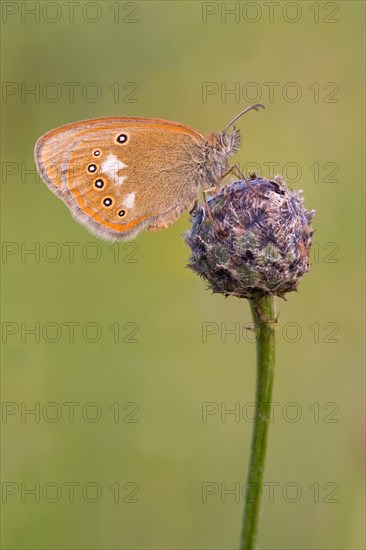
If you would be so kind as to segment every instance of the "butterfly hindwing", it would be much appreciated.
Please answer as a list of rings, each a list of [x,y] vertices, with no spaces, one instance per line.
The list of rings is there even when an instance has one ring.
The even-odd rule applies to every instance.
[[[113,117],[108,119],[96,119],[68,125],[52,131],[38,140],[35,153],[38,169],[48,185],[70,208],[74,216],[96,234],[106,239],[130,238],[146,226],[155,229],[169,225],[186,209],[190,207],[197,196],[199,184],[195,175],[193,159],[198,160],[203,148],[203,136],[187,126],[158,119],[132,119],[121,117]]]

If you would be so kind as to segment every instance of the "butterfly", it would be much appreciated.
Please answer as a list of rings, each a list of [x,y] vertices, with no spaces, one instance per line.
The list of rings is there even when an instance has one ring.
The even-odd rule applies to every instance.
[[[221,132],[204,135],[192,128],[183,124],[162,119],[123,117],[96,118],[64,125],[48,132],[39,138],[35,146],[35,162],[41,176],[51,190],[66,203],[75,218],[96,235],[107,240],[130,240],[144,229],[155,231],[168,227],[186,210],[192,207],[198,199],[200,190],[217,190],[229,169],[229,159],[240,147],[240,131],[231,126],[237,119],[251,109],[258,110],[264,105],[255,104],[242,111]]]

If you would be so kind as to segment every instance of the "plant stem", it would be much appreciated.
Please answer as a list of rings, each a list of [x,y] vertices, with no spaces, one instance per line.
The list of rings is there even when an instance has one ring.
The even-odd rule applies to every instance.
[[[257,365],[256,404],[256,416],[253,428],[250,462],[247,480],[242,536],[240,550],[254,550],[256,546],[264,469],[270,412],[275,360],[275,331],[276,327],[275,306],[275,300],[273,295],[256,300],[249,301],[251,308],[256,331]]]

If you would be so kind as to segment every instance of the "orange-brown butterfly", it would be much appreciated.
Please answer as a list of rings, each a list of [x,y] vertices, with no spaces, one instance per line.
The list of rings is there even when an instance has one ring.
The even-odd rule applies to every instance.
[[[251,109],[258,110],[263,105],[257,104],[249,107],[234,118],[222,132],[205,135],[183,124],[159,119],[117,117],[91,119],[65,125],[48,132],[38,139],[35,148],[35,158],[38,171],[51,190],[65,202],[76,219],[82,223],[93,233],[107,240],[131,239],[145,228],[152,231],[168,227],[179,217],[181,213],[192,206],[198,198],[200,188],[217,189],[229,169],[228,159],[238,150],[240,143],[240,133],[234,127],[228,130],[238,118]]]

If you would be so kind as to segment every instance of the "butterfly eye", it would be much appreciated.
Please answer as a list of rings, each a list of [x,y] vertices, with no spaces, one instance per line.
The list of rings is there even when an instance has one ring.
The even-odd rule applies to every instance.
[[[97,179],[95,182],[95,187],[99,188],[97,189],[102,189],[104,186],[104,181],[101,179]]]
[[[103,205],[107,207],[111,206],[112,204],[112,199],[108,197],[103,200]]]
[[[125,143],[127,140],[127,135],[125,134],[121,134],[117,137],[116,141],[119,143]]]
[[[94,164],[90,164],[87,169],[89,171],[87,172],[93,173],[97,170],[97,166]]]
[[[125,210],[121,210],[118,212],[118,216],[120,217],[124,217],[126,215],[126,211]]]
[[[93,153],[93,155],[97,157],[98,156],[100,156],[100,151],[99,150],[95,150]]]

